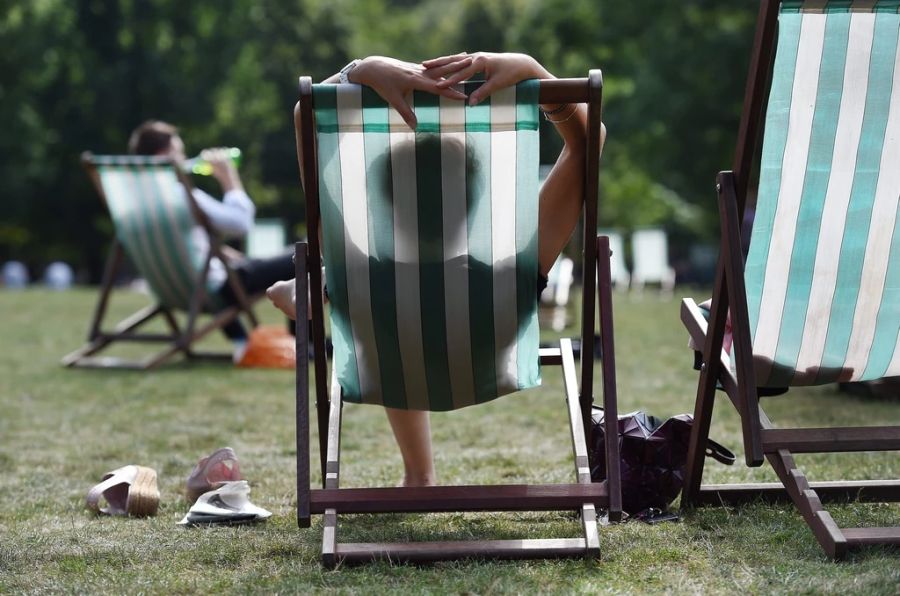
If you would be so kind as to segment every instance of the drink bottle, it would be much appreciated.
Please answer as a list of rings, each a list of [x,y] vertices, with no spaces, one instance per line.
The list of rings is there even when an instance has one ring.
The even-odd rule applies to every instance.
[[[206,176],[211,175],[213,171],[212,165],[199,155],[184,162],[184,168],[186,172]],[[226,149],[227,154],[237,168],[240,164],[242,152],[239,148],[234,147]]]

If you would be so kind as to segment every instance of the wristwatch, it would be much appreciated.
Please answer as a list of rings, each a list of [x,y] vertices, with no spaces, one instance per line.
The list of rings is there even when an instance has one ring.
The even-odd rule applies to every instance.
[[[339,72],[339,82],[342,84],[346,84],[350,83],[349,78],[349,73],[362,61],[359,59],[354,59],[342,68]]]

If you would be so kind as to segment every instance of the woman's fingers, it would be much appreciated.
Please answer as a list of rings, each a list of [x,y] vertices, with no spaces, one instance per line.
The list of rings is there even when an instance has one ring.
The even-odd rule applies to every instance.
[[[472,63],[473,59],[471,56],[466,56],[459,60],[454,61],[438,66],[427,67],[423,74],[429,78],[437,80],[456,72],[468,66]]]
[[[454,88],[449,88],[443,89],[439,88],[435,88],[434,93],[447,98],[461,101],[465,101],[468,97],[463,93]]]
[[[428,69],[441,66],[458,60],[469,55],[465,52],[439,57],[427,60],[422,62],[422,66]]]
[[[438,82],[426,78],[415,81],[413,88],[419,90],[428,92],[436,95],[440,95],[451,99],[462,100],[467,99],[466,95],[458,90],[451,87],[447,87],[439,86]]]
[[[407,125],[413,130],[415,130],[417,125],[417,120],[414,112],[409,105],[403,95],[393,95],[390,97],[385,97],[386,101],[396,110]]]
[[[438,87],[446,88],[471,78],[475,74],[483,69],[482,61],[478,60],[474,60],[470,65],[445,78],[437,83]]]
[[[503,87],[497,81],[499,79],[489,77],[484,83],[469,95],[469,105],[475,106],[482,101],[498,88]]]

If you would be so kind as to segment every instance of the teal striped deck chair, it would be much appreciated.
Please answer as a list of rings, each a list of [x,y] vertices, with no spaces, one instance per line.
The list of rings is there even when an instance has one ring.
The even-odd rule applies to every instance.
[[[810,483],[793,458],[793,454],[900,450],[900,426],[813,428],[776,428],[760,407],[759,395],[782,392],[792,386],[869,380],[900,375],[900,221],[897,217],[900,177],[900,1],[784,2],[765,0],[761,6],[733,172],[720,172],[717,185],[723,238],[709,320],[690,298],[682,303],[682,316],[695,344],[704,348],[683,502],[687,505],[791,497],[828,556],[841,559],[852,546],[900,543],[900,527],[840,528],[821,502],[844,499],[900,501],[900,480]],[[724,389],[741,414],[747,463],[754,467],[768,459],[782,485],[701,485],[703,457],[717,384]],[[749,253],[743,262],[739,227],[746,209],[748,181],[759,136],[761,143],[759,187]],[[734,343],[730,350],[722,350],[729,311]],[[764,120],[764,135],[757,135],[758,123]],[[771,76],[767,104],[764,95]]]
[[[310,231],[321,228],[321,250],[317,234],[296,247],[298,312],[307,312],[306,296],[312,296],[311,321],[298,321],[298,354],[307,354],[307,325],[311,323],[323,488],[313,490],[310,479],[308,368],[305,359],[297,359],[298,524],[308,528],[312,514],[324,514],[323,564],[381,559],[415,561],[468,557],[527,558],[599,555],[596,508],[608,509],[614,521],[620,514],[617,442],[610,442],[610,481],[590,483],[587,447],[592,402],[595,275],[585,275],[583,334],[588,332],[579,385],[570,339],[563,340],[558,348],[540,349],[537,321],[538,140],[538,101],[588,102],[591,122],[585,208],[586,230],[596,230],[601,74],[595,70],[589,79],[525,82],[496,94],[476,108],[417,91],[412,98],[419,125],[414,132],[369,88],[353,85],[313,85],[308,77],[301,78],[301,98],[294,115]],[[542,365],[562,365],[576,466],[573,482],[551,485],[444,486],[420,488],[339,488],[340,427],[343,403],[371,404],[403,409],[442,411],[470,407],[540,385]],[[575,538],[514,540],[461,540],[448,542],[338,543],[338,513],[535,510],[577,510],[583,522],[583,536]],[[608,256],[608,245],[587,237],[584,264],[591,273],[600,264],[601,327],[604,355],[604,404],[608,412],[616,413],[608,259],[596,259],[597,250]],[[324,266],[334,350],[330,381],[325,358],[321,261]]]
[[[87,153],[82,156],[83,165],[110,213],[115,233],[101,285],[100,293],[86,344],[63,359],[63,364],[70,367],[102,367],[148,369],[181,352],[188,358],[231,359],[231,354],[195,351],[194,344],[213,330],[220,328],[243,313],[254,327],[256,323],[250,300],[222,254],[222,243],[192,199],[190,181],[166,158],[135,156],[95,156]],[[110,330],[103,330],[103,326],[112,289],[126,255],[138,273],[147,282],[155,302],[121,321]],[[232,289],[240,305],[221,309],[208,285],[208,273],[212,257],[217,257],[225,266]],[[118,342],[131,342],[165,344],[163,348],[139,360],[96,355]],[[191,241],[191,234],[204,233],[209,237],[211,249],[207,255],[199,254]],[[162,318],[168,332],[147,332],[140,328],[158,318]],[[199,325],[198,318],[205,313],[212,314],[211,320]],[[176,312],[186,313],[186,320],[179,323]]]

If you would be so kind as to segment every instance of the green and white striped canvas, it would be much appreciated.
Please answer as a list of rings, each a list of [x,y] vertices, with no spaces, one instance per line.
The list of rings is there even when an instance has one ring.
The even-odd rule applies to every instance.
[[[537,80],[497,93],[477,107],[417,91],[411,100],[419,122],[415,133],[369,88],[353,85],[315,85],[314,90],[324,255],[334,346],[334,363],[345,400],[413,410],[450,410],[490,400],[501,395],[540,384],[537,314],[538,137]]]
[[[202,273],[205,256],[192,249],[190,238],[196,224],[183,187],[172,166],[157,159],[131,156],[95,156],[92,160],[97,167],[107,204],[115,229],[116,236],[130,259],[162,305],[172,308],[187,309],[196,283]]]
[[[900,237],[897,214],[900,191],[900,18],[900,0],[856,2],[784,2],[780,13],[778,45],[766,120],[757,208],[745,273],[757,382],[762,386],[780,386],[863,380],[900,375],[898,335],[900,328]]]

